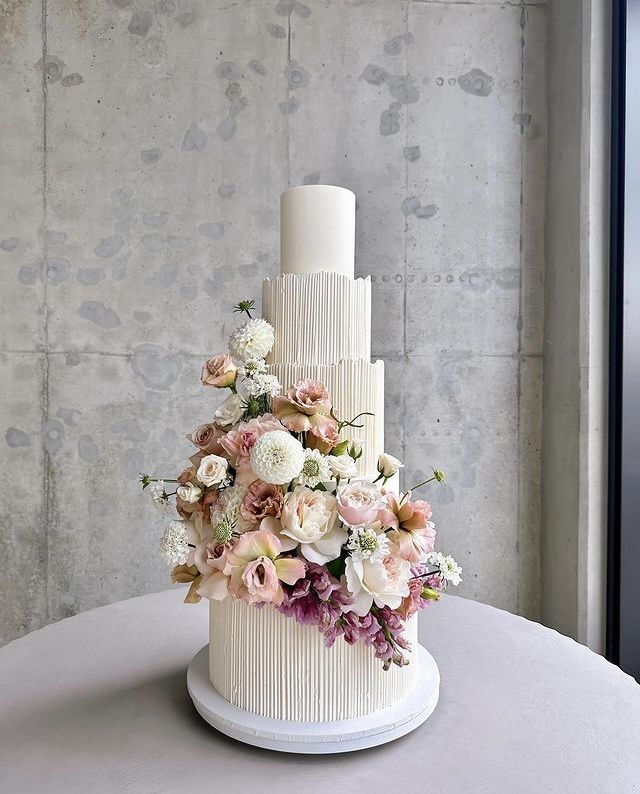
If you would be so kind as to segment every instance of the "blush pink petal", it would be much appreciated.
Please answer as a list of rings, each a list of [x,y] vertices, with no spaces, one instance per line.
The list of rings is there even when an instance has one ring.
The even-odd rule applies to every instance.
[[[196,592],[202,597],[213,600],[223,600],[229,593],[229,578],[220,571],[215,571],[207,576],[203,576]]]
[[[279,579],[287,584],[292,585],[300,579],[304,577],[306,569],[305,563],[302,560],[293,558],[283,558],[275,560],[275,566],[277,573]]]

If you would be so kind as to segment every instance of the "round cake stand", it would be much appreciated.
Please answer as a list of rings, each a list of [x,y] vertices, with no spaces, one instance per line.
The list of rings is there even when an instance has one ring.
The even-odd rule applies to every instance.
[[[234,706],[217,693],[210,682],[208,666],[208,645],[201,649],[192,660],[187,670],[187,687],[196,709],[203,719],[223,734],[245,743],[267,749],[293,753],[324,754],[348,752],[380,745],[401,737],[418,727],[432,714],[438,701],[440,676],[435,660],[423,647],[418,645],[413,663],[418,663],[419,673],[416,685],[403,699],[393,706],[373,714],[358,718],[329,722],[302,722],[273,719],[257,715]]]

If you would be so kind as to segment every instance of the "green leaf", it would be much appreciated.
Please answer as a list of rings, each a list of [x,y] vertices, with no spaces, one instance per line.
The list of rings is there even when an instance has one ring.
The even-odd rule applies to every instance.
[[[326,567],[330,574],[339,580],[344,573],[346,565],[346,555],[341,555],[340,557],[326,564]]]

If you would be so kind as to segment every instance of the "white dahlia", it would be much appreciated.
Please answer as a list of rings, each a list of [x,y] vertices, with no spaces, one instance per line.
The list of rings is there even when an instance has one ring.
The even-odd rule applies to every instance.
[[[304,461],[301,472],[298,477],[298,482],[303,485],[313,488],[320,483],[327,482],[331,477],[330,465],[327,457],[315,449],[306,449]]]
[[[305,460],[305,453],[301,443],[286,430],[273,430],[265,433],[257,440],[251,450],[250,457],[251,467],[259,479],[272,484],[283,484],[288,483],[300,474]]]
[[[267,321],[261,318],[249,319],[232,334],[229,341],[229,350],[234,357],[242,362],[265,358],[274,344],[274,329]]]
[[[160,549],[163,556],[166,560],[168,564],[176,565],[185,564],[189,554],[189,550],[187,533],[184,521],[178,520],[172,520],[162,536],[160,543]]]
[[[276,376],[264,373],[259,373],[250,377],[243,377],[238,384],[238,391],[244,397],[258,397],[264,395],[271,397],[279,395],[282,389],[281,385]]]

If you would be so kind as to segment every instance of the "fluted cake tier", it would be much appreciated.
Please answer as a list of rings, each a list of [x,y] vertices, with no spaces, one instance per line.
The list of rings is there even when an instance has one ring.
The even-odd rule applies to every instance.
[[[269,358],[270,363],[333,364],[343,359],[370,359],[371,337],[371,279],[354,279],[337,273],[318,272],[303,274],[286,274],[272,280],[267,279],[263,282],[262,301],[263,316],[275,329],[275,343]]]
[[[363,427],[345,427],[341,434],[341,438],[358,439],[363,442],[363,454],[357,463],[360,476],[375,478],[377,474],[377,460],[384,447],[384,362],[380,360],[374,363],[362,360],[344,360],[334,364],[291,364],[285,363],[273,364],[269,368],[285,388],[303,378],[310,378],[322,382],[327,388],[333,401],[334,411],[338,419],[345,421],[353,419],[359,413],[370,412],[373,416],[363,416],[356,422]]]
[[[342,720],[372,714],[395,704],[413,688],[418,674],[418,663],[413,653],[410,665],[402,668],[394,666],[385,671],[380,660],[375,658],[372,648],[360,643],[349,645],[340,637],[331,649],[325,648],[323,637],[314,627],[302,625],[282,615],[269,605],[259,609],[240,601],[230,598],[210,603],[210,629],[209,668],[211,682],[218,693],[232,704],[252,713],[276,719],[310,722]],[[414,648],[417,644],[417,620],[415,616],[406,623],[406,636]]]

